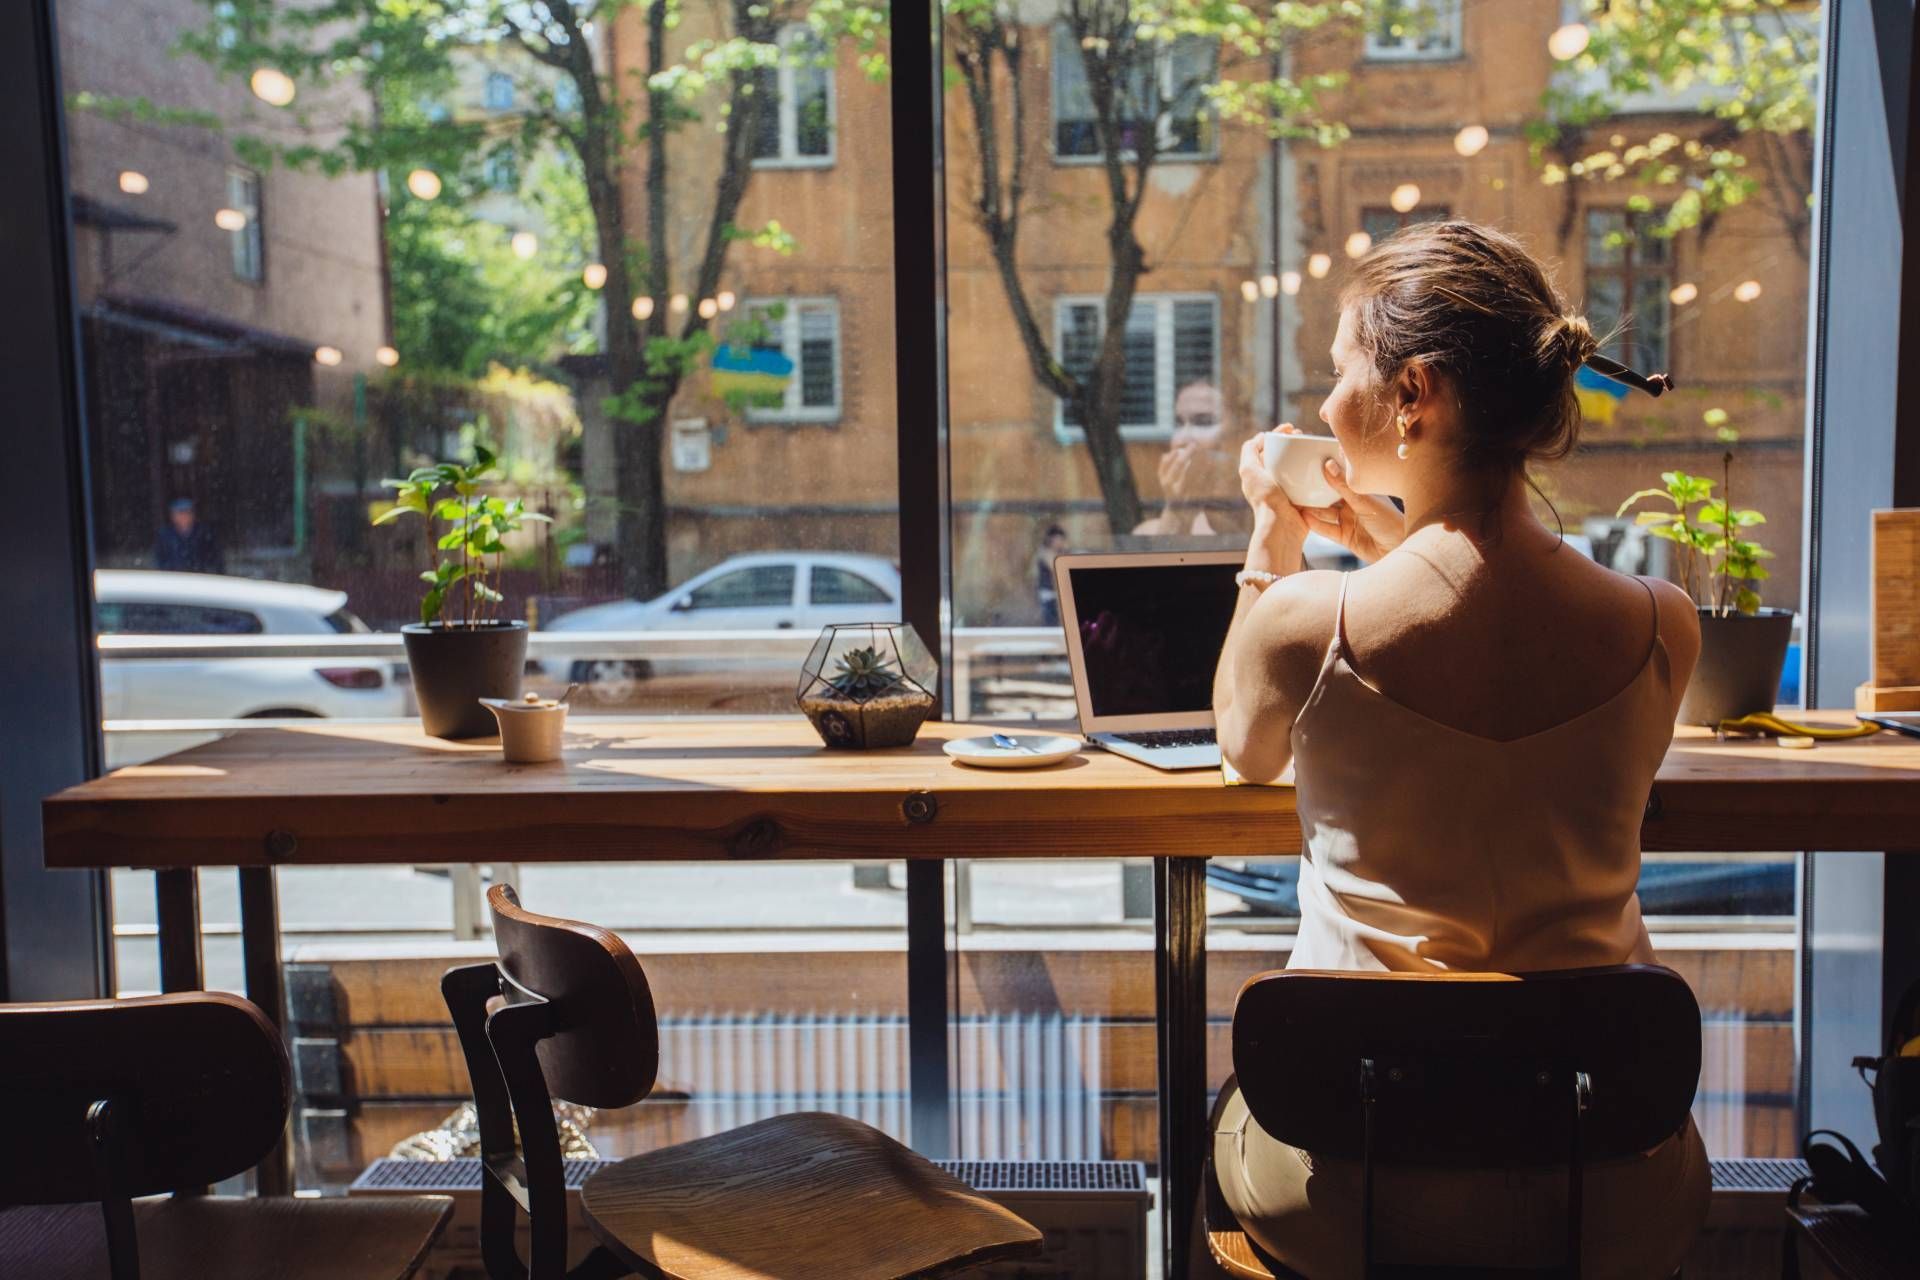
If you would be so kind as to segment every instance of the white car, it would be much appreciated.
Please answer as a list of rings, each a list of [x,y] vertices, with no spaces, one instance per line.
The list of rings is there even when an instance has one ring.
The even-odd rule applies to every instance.
[[[811,635],[830,624],[899,620],[901,585],[898,566],[880,557],[853,553],[777,552],[734,556],[650,601],[618,601],[582,608],[557,618],[544,629],[552,631],[637,632],[665,630],[789,630]],[[653,674],[656,665],[645,661],[609,659],[552,660],[540,666],[547,678],[579,682],[591,698],[610,703],[626,702],[635,694],[638,682]],[[707,661],[699,666],[710,670],[715,664]]]
[[[101,680],[105,717],[112,720],[230,719],[260,717],[396,717],[406,714],[406,691],[395,681],[395,664],[364,658],[234,658],[206,657],[115,659],[110,646],[103,646]],[[216,575],[138,570],[100,570],[95,573],[96,628],[101,636],[328,635],[369,630],[346,606],[347,593],[315,587]]]

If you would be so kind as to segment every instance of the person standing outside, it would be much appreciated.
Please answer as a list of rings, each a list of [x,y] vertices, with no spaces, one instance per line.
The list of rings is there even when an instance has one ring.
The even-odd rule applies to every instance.
[[[1036,597],[1043,625],[1052,626],[1060,624],[1059,601],[1054,573],[1054,559],[1068,548],[1068,538],[1065,530],[1057,523],[1046,528],[1041,544],[1034,557],[1033,564]]]
[[[168,507],[168,523],[159,532],[154,553],[154,563],[157,570],[217,574],[225,572],[224,555],[210,529],[199,523],[193,501],[184,497],[175,499]]]

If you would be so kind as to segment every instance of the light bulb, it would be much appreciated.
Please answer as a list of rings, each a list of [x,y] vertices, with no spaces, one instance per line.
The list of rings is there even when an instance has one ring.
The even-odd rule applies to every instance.
[[[719,293],[716,298],[721,312],[729,312],[736,306],[737,298],[733,291],[727,290]]]
[[[244,229],[248,221],[247,215],[239,210],[228,208],[221,208],[214,214],[214,221],[217,227],[228,232],[236,232]]]
[[[1694,301],[1698,296],[1699,289],[1693,282],[1684,282],[1674,287],[1669,293],[1670,301],[1675,305],[1684,306]]]
[[[1567,61],[1579,56],[1588,46],[1592,35],[1585,24],[1577,22],[1564,25],[1553,32],[1548,41],[1549,52],[1556,60]]]
[[[1369,251],[1373,243],[1371,235],[1362,229],[1353,233],[1346,239],[1344,248],[1347,255],[1351,258],[1361,257]]]
[[[1289,271],[1282,274],[1280,278],[1280,287],[1282,292],[1290,297],[1296,295],[1300,292],[1302,285],[1302,278],[1300,273],[1296,271]]]
[[[654,300],[649,296],[643,296],[635,299],[632,304],[631,311],[635,319],[644,320],[650,318],[654,311]]]
[[[285,107],[293,101],[296,95],[296,88],[292,79],[277,68],[263,66],[254,70],[250,78],[250,86],[254,94],[263,101],[276,107]]]
[[[1243,280],[1240,285],[1240,291],[1244,300],[1251,303],[1257,301],[1260,296],[1260,289],[1254,280]]]
[[[144,194],[149,190],[149,180],[144,174],[137,171],[127,170],[120,173],[118,179],[118,185],[124,193],[137,196]]]
[[[1331,270],[1332,260],[1329,254],[1323,253],[1315,253],[1308,259],[1308,274],[1316,279],[1325,278]]]
[[[588,264],[583,268],[582,275],[583,282],[589,290],[598,290],[605,285],[608,275],[606,265],[597,262]]]
[[[670,310],[676,314],[684,314],[689,308],[689,297],[685,294],[674,294],[670,300]]]
[[[1418,206],[1421,196],[1421,189],[1415,183],[1403,183],[1396,187],[1391,194],[1389,202],[1395,212],[1408,213]]]
[[[1757,299],[1763,291],[1760,283],[1756,280],[1749,279],[1739,284],[1734,290],[1733,295],[1736,300],[1747,304]]]
[[[1277,276],[1272,274],[1265,274],[1260,277],[1259,282],[1260,293],[1267,298],[1276,297],[1279,291],[1279,280]]]
[[[702,319],[712,320],[718,313],[719,308],[715,299],[709,298],[701,300],[698,306],[698,313]]]
[[[396,367],[400,358],[396,349],[390,346],[384,345],[376,349],[375,356],[376,362],[385,367]]]
[[[1457,153],[1463,157],[1471,157],[1477,155],[1488,145],[1490,138],[1489,130],[1483,125],[1470,125],[1461,129],[1455,136],[1453,145]]]
[[[529,231],[520,231],[511,236],[510,245],[513,253],[522,260],[532,259],[538,251],[539,245],[537,236]]]
[[[416,168],[407,175],[406,184],[409,190],[415,197],[425,201],[435,200],[441,193],[443,188],[442,181],[434,171],[424,168]]]
[[[332,367],[341,364],[343,357],[339,349],[331,346],[323,345],[314,350],[313,358],[316,362],[324,366]]]

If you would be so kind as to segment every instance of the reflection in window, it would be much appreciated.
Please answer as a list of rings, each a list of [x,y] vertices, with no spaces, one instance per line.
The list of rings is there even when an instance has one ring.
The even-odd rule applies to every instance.
[[[826,49],[810,28],[797,24],[783,31],[778,41],[781,53],[778,65],[759,69],[756,90],[762,95],[753,142],[752,158],[761,167],[830,164],[833,152],[832,125],[833,73]]]
[[[755,566],[722,575],[690,592],[687,608],[694,610],[724,608],[783,607],[793,605],[796,570],[793,564]]]
[[[884,589],[856,573],[831,566],[817,565],[812,570],[809,589],[810,603],[814,605],[893,604],[893,598]]]
[[[232,268],[236,278],[251,283],[260,283],[264,277],[263,237],[261,223],[261,177],[251,169],[233,168],[228,171],[227,208],[237,213],[242,220],[229,228]]]
[[[1375,60],[1415,60],[1453,58],[1461,52],[1461,12],[1459,0],[1388,0],[1378,10],[1365,42],[1366,57]]]
[[[1138,46],[1118,96],[1122,112],[1118,127],[1123,153],[1132,155],[1145,130],[1155,131],[1157,153],[1168,156],[1207,156],[1214,152],[1214,121],[1204,90],[1217,76],[1216,47],[1210,40],[1189,36],[1169,43]],[[1053,97],[1055,152],[1058,157],[1097,157],[1101,154],[1095,106],[1082,53],[1070,29],[1063,24],[1054,28]]]
[[[128,602],[99,602],[96,615],[99,633],[110,635],[192,635],[261,634],[264,629],[260,617],[245,610],[171,602]]]
[[[507,111],[513,108],[515,101],[515,87],[511,77],[502,72],[494,71],[488,74],[485,81],[483,100],[485,108],[491,111]]]
[[[770,356],[769,367],[786,378],[781,390],[755,399],[747,408],[747,416],[753,421],[831,421],[841,416],[838,302],[830,297],[784,301],[758,300],[747,303],[747,316],[758,332],[751,344],[756,355]]]
[[[1657,233],[1665,220],[1662,212],[1601,208],[1587,210],[1585,243],[1586,293],[1585,313],[1595,333],[1605,340],[1609,334],[1617,335],[1602,348],[1605,354],[1639,369],[1669,371],[1669,293],[1673,285],[1671,240]]]
[[[1124,338],[1126,354],[1120,422],[1123,430],[1145,434],[1169,433],[1173,430],[1174,402],[1179,389],[1196,382],[1218,383],[1218,300],[1208,295],[1141,295],[1134,299]],[[1096,298],[1063,298],[1057,302],[1058,349],[1063,366],[1076,378],[1084,378],[1094,363],[1103,334],[1104,303]],[[1060,402],[1056,430],[1079,428],[1079,417],[1074,405]]]

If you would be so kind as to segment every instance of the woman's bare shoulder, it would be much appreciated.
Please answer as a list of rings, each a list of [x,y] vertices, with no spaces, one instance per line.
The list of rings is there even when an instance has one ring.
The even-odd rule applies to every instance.
[[[1316,655],[1326,648],[1333,636],[1343,573],[1327,570],[1308,570],[1287,576],[1265,588],[1247,619],[1252,635],[1262,647],[1272,651],[1281,663],[1296,663],[1302,655]]]

